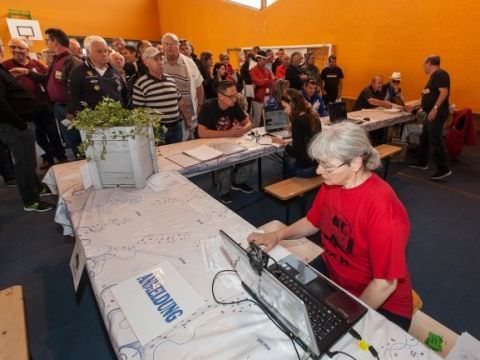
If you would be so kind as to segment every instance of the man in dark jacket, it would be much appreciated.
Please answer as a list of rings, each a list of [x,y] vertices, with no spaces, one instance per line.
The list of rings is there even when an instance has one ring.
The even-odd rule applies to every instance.
[[[27,121],[33,121],[39,109],[37,104],[29,93],[25,91],[15,78],[0,64],[0,140],[9,147],[15,161],[15,170],[19,191],[23,201],[25,211],[29,211],[44,212],[52,209],[52,206],[39,200],[40,193],[45,191],[41,185],[36,173],[36,157],[33,131],[27,127]],[[0,61],[3,61],[3,44],[0,39]]]
[[[89,108],[93,109],[106,97],[121,102],[124,107],[127,103],[127,91],[126,86],[117,70],[112,67],[109,63],[109,56],[107,43],[101,36],[88,36],[84,41],[84,46],[87,51],[87,58],[84,63],[76,67],[71,73],[68,84],[68,92],[67,117],[71,119],[80,111],[85,107],[81,104],[85,102]]]

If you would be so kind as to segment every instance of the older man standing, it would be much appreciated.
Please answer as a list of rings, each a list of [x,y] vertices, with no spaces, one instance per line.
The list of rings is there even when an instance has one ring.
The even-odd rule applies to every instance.
[[[84,58],[81,46],[77,39],[73,38],[70,38],[69,41],[69,48],[73,56],[77,57],[77,58],[82,61],[85,59]]]
[[[165,52],[164,67],[164,71],[173,78],[182,97],[183,101],[181,107],[181,111],[183,118],[183,140],[193,139],[198,124],[197,117],[204,101],[203,78],[198,68],[192,59],[187,57],[179,52],[179,39],[175,34],[167,33],[162,36],[161,42]]]
[[[430,76],[429,79],[422,92],[421,104],[422,108],[426,115],[423,126],[423,130],[420,139],[420,150],[418,162],[409,166],[417,169],[428,170],[428,157],[431,144],[433,150],[433,157],[437,170],[434,174],[430,176],[430,180],[440,180],[452,175],[452,171],[448,168],[443,137],[443,126],[448,117],[449,107],[450,79],[449,74],[444,70],[440,68],[440,56],[433,55],[426,58],[424,65],[425,73]]]
[[[32,96],[26,91],[22,87],[14,77],[0,64],[0,141],[9,148],[15,161],[15,173],[19,191],[23,201],[25,211],[45,212],[52,209],[51,205],[40,201],[40,194],[46,190],[41,184],[36,173],[36,159],[34,137],[32,130],[28,128],[27,123],[35,118],[38,107]],[[3,59],[3,43],[0,39],[0,63]]]
[[[47,45],[49,50],[55,53],[53,61],[49,68],[46,78],[47,90],[50,100],[53,104],[53,111],[59,125],[63,137],[68,147],[72,150],[74,157],[78,157],[78,146],[81,142],[80,134],[77,129],[69,129],[68,126],[69,121],[66,114],[67,92],[67,83],[73,68],[81,64],[81,61],[73,55],[69,49],[69,37],[60,29],[50,28],[45,31]]]
[[[182,98],[179,93],[175,82],[172,78],[164,74],[162,53],[156,47],[149,47],[144,52],[142,56],[144,64],[147,68],[148,72],[136,81],[133,88],[133,105],[136,107],[145,107],[154,110],[161,114],[161,125],[166,127],[167,131],[165,135],[165,143],[169,144],[174,143],[181,142],[183,137],[179,107],[179,102]]]
[[[17,79],[20,84],[27,92],[31,94],[39,106],[39,113],[34,117],[36,138],[38,144],[44,152],[42,156],[43,162],[41,169],[46,169],[54,164],[54,157],[60,162],[66,161],[65,152],[61,142],[53,114],[49,108],[49,102],[47,93],[42,83],[47,72],[47,68],[42,64],[36,60],[30,59],[28,55],[29,50],[26,42],[21,39],[11,39],[8,45],[12,52],[13,58],[5,61],[4,66]]]
[[[125,106],[127,101],[126,96],[126,87],[119,73],[109,63],[109,50],[106,42],[101,36],[92,35],[84,39],[84,46],[87,52],[87,58],[84,63],[75,68],[72,72],[68,83],[69,95],[67,110],[69,118],[73,118],[75,114],[83,109],[82,103],[85,102],[88,107],[92,109],[106,97],[120,102]]]

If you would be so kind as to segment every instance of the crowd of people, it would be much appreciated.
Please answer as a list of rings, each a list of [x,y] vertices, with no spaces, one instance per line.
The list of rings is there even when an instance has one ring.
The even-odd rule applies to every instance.
[[[28,43],[21,39],[11,39],[8,44],[13,58],[3,60],[3,45],[0,41],[0,103],[0,171],[6,185],[18,186],[26,211],[49,211],[52,207],[39,199],[49,192],[40,182],[36,173],[35,141],[43,151],[41,168],[46,169],[55,163],[67,161],[66,147],[70,150],[70,158],[79,158],[80,133],[70,123],[84,106],[93,108],[106,97],[119,101],[125,108],[144,107],[158,113],[160,123],[165,129],[164,143],[170,144],[197,138],[238,137],[261,125],[264,111],[284,111],[290,118],[292,141],[285,144],[285,176],[309,177],[319,175],[323,176],[324,184],[307,216],[283,230],[267,234],[252,234],[248,240],[271,247],[283,239],[297,238],[319,232],[326,253],[314,265],[329,274],[337,282],[405,329],[410,325],[412,303],[410,278],[406,267],[405,252],[409,230],[409,221],[405,209],[388,184],[372,172],[380,165],[378,154],[371,144],[365,132],[359,126],[346,122],[333,126],[327,131],[322,131],[320,117],[327,115],[330,103],[341,100],[344,75],[335,55],[329,56],[327,67],[318,69],[314,52],[288,54],[281,48],[276,53],[256,47],[246,53],[244,61],[238,70],[233,67],[227,54],[221,54],[215,63],[213,53],[203,52],[197,56],[191,43],[171,33],[164,34],[158,46],[142,39],[135,47],[116,37],[110,45],[100,36],[86,36],[82,46],[60,29],[51,28],[46,30],[45,64],[30,57]],[[427,169],[429,145],[433,146],[437,172],[432,178],[444,178],[452,173],[447,167],[441,131],[447,116],[450,81],[448,73],[441,69],[439,56],[429,56],[424,63],[425,71],[431,77],[423,90],[422,107],[425,117],[419,162],[413,165],[420,169]],[[370,85],[363,89],[355,102],[354,109],[403,106],[404,100],[400,86],[401,74],[395,71],[386,85],[380,76],[373,77]],[[230,191],[253,192],[247,182],[252,166],[251,161],[215,172],[215,181],[220,199],[225,205],[231,202]]]
[[[157,113],[165,131],[164,142],[169,144],[201,137],[240,136],[263,123],[264,111],[285,110],[289,115],[292,131],[292,144],[287,146],[284,175],[315,176],[314,165],[306,153],[307,144],[320,129],[319,117],[328,115],[328,104],[341,100],[344,75],[335,55],[328,56],[328,65],[321,69],[317,68],[315,52],[309,51],[305,54],[295,51],[289,55],[282,48],[275,53],[270,49],[263,50],[257,46],[245,52],[243,62],[238,70],[233,67],[228,54],[221,53],[216,63],[212,52],[202,52],[197,56],[191,43],[171,33],[164,34],[157,46],[146,40],[141,40],[134,46],[119,38],[112,39],[110,46],[101,36],[86,36],[82,45],[59,28],[46,29],[46,49],[43,62],[30,57],[28,42],[21,39],[11,39],[8,44],[13,57],[2,62],[2,86],[5,92],[6,109],[11,115],[1,122],[20,131],[28,123],[34,123],[34,139],[43,151],[41,169],[47,169],[56,162],[65,162],[68,158],[65,148],[70,149],[70,159],[79,159],[80,132],[70,125],[73,118],[85,106],[93,108],[106,97],[118,101],[126,108],[145,107]],[[386,108],[405,104],[400,86],[401,74],[395,71],[386,85],[381,76],[374,76],[369,86],[362,90],[354,104],[354,110],[380,106]],[[33,160],[19,161],[26,154],[0,137],[1,173],[6,185],[24,186],[22,163],[34,164]],[[415,167],[425,169],[430,143],[435,149],[434,153],[438,168],[437,175],[444,176],[451,173],[446,164],[442,140],[439,142],[438,126],[426,126],[423,138],[422,155]],[[222,177],[218,171],[216,181],[220,198],[225,203],[230,203],[230,187],[221,179],[230,177],[230,173]],[[36,197],[24,197],[25,208],[39,210],[44,208]],[[253,191],[245,182],[246,175],[237,177],[232,187],[246,192]],[[448,102],[448,98],[440,105],[433,105],[428,113],[438,111],[442,121]],[[426,62],[432,66],[432,73],[439,74],[439,57],[434,57]],[[18,162],[16,174],[12,171]],[[248,170],[235,173],[248,174]]]

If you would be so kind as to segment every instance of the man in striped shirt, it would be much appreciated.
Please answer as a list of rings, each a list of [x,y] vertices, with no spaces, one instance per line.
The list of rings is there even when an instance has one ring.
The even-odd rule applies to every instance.
[[[148,70],[148,72],[137,79],[133,88],[133,96],[132,98],[134,107],[145,107],[159,113],[161,120],[161,125],[167,128],[165,136],[165,143],[170,144],[182,141],[183,134],[180,114],[181,96],[173,79],[164,73],[162,53],[156,47],[148,47],[144,52],[142,56],[143,61]]]

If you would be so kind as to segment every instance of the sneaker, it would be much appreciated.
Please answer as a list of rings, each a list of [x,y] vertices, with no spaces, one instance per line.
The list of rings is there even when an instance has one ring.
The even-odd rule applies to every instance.
[[[446,170],[439,170],[428,178],[430,178],[430,180],[434,180],[434,181],[443,179],[451,175],[452,175],[452,171],[448,169],[444,169]]]
[[[232,183],[231,187],[233,190],[237,190],[247,194],[251,193],[255,190],[254,189],[245,183],[239,184]]]
[[[232,200],[229,193],[221,195],[220,196],[220,201],[224,204],[228,204],[232,203]]]
[[[422,170],[428,170],[429,168],[428,164],[414,163],[410,164],[407,166],[410,168]]]
[[[47,203],[40,201],[39,201],[24,206],[24,210],[28,212],[45,212],[53,209],[53,206]]]
[[[5,181],[4,185],[7,187],[16,187],[17,185],[17,183],[15,179],[12,179]]]
[[[39,192],[39,196],[41,197],[46,196],[53,195],[53,194],[48,187],[49,186],[43,185],[40,190]]]

